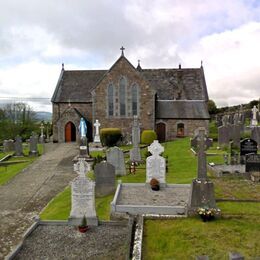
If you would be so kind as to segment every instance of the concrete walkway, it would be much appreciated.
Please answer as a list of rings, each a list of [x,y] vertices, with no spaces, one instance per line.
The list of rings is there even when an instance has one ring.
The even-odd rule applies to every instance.
[[[58,144],[48,143],[50,144],[45,144],[45,151],[47,152],[38,159],[26,169],[21,172],[5,185],[0,187],[0,259],[3,259],[19,242],[23,234],[34,221],[33,220],[34,216],[39,214],[40,212],[53,197],[64,189],[76,175],[73,171],[73,167],[72,158],[79,153],[78,152],[76,143]]]

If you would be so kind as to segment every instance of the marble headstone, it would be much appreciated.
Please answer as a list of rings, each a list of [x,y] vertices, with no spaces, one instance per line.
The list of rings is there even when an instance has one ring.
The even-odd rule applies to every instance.
[[[160,186],[162,186],[166,184],[166,176],[165,178],[166,171],[166,167],[165,158],[159,155],[163,152],[164,152],[164,147],[157,141],[159,140],[154,140],[152,144],[148,147],[148,151],[152,154],[151,156],[147,157],[146,164],[146,183],[150,183],[150,179],[154,178],[158,180],[160,184]]]
[[[86,173],[90,168],[89,164],[82,158],[74,165],[74,170],[80,175],[74,179],[71,185],[71,210],[69,220],[69,224],[74,225],[80,225],[84,216],[86,217],[87,221],[87,225],[92,226],[98,226],[98,221],[95,208],[95,182],[86,177]]]
[[[99,135],[100,124],[98,120],[96,120],[94,124],[95,128],[95,130],[94,143],[100,143],[100,133]]]
[[[96,188],[95,192],[97,197],[107,196],[105,195],[113,194],[115,190],[115,167],[111,164],[107,162],[103,161],[103,162],[96,164],[94,170],[95,176]]]
[[[256,106],[254,106],[252,110],[252,115],[251,126],[257,126],[258,125],[257,114],[258,110]]]
[[[37,146],[38,142],[38,138],[37,134],[33,132],[31,138],[30,136],[29,145],[29,155],[32,156],[37,156],[38,154],[38,150]]]
[[[120,148],[116,147],[112,147],[106,151],[106,154],[107,162],[111,164],[115,167],[115,170],[116,176],[121,176],[126,175],[126,170],[124,156],[123,152]]]
[[[14,143],[15,149],[15,154],[13,155],[18,156],[23,156],[23,152],[22,139],[20,136],[17,136],[15,139],[15,145]]]

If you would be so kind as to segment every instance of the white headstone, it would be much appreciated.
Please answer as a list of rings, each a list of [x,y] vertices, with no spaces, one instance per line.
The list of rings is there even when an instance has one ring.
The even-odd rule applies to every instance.
[[[98,225],[98,220],[96,215],[95,204],[95,182],[90,180],[86,176],[86,172],[90,170],[89,164],[83,159],[79,159],[79,161],[74,164],[74,170],[80,175],[74,179],[71,186],[71,209],[69,221],[72,225],[80,225],[83,218],[85,216],[87,220],[87,224],[91,226],[91,225],[96,226]]]
[[[253,116],[251,121],[251,125],[253,126],[257,126],[258,125],[257,116],[258,109],[257,109],[255,105],[252,110]]]
[[[166,169],[165,158],[159,155],[164,151],[164,147],[157,141],[159,140],[154,140],[154,142],[148,147],[148,151],[153,155],[151,156],[149,156],[146,161],[146,183],[150,183],[150,180],[153,178],[157,179],[160,183],[160,185],[166,183],[165,177]]]
[[[99,132],[100,124],[98,120],[96,120],[94,124],[95,128],[95,132],[94,141],[96,143],[100,143],[100,136]]]

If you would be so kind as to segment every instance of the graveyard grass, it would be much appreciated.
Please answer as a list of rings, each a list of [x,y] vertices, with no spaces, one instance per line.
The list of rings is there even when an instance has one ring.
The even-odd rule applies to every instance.
[[[227,259],[229,251],[238,251],[246,257],[250,257],[260,255],[260,232],[260,203],[246,202],[218,202],[218,207],[222,210],[223,218],[215,221],[203,223],[199,217],[171,220],[146,220],[144,227],[143,254],[144,259],[182,259],[193,258],[197,255],[209,255],[211,259]],[[197,165],[197,158],[190,150],[189,143],[189,137],[172,142],[168,142],[164,144],[165,149],[164,156],[168,156],[168,164],[167,183],[191,183],[191,180],[196,177]],[[260,185],[238,178],[215,178],[210,175],[211,180],[214,182],[215,188],[216,198],[235,199],[260,199]],[[53,199],[41,214],[41,218],[47,220],[56,219],[67,220],[70,210],[70,187]],[[113,199],[113,195],[96,199],[96,209],[99,219],[109,220],[110,203]],[[127,176],[117,177],[123,182],[145,182],[145,164],[141,164],[135,174],[128,174]],[[223,151],[217,150],[215,142],[214,146],[207,151],[210,154],[215,154],[207,157],[207,162],[223,163]],[[145,154],[145,149],[143,149],[141,154]]]
[[[24,151],[24,155],[25,153],[26,157],[13,157],[9,160],[7,161],[18,161],[22,160],[26,161],[26,162],[14,164],[6,166],[0,166],[0,186],[5,184],[13,178],[24,169],[30,165],[33,161],[37,159],[37,157],[27,157],[27,156],[29,152],[28,148],[25,148]],[[38,144],[39,155],[43,153],[43,146],[40,144]],[[11,154],[9,153],[0,153],[0,158],[2,158],[8,154]]]

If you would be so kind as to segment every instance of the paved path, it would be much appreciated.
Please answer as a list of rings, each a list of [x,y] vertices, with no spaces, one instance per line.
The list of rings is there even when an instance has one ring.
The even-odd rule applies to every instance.
[[[33,217],[38,214],[55,195],[64,189],[76,175],[73,171],[73,167],[72,158],[78,153],[76,143],[62,144],[54,144],[50,143],[45,145],[46,153],[43,155],[27,168],[13,178],[10,182],[3,186],[0,186],[0,259],[3,259],[19,242],[23,234],[33,222]]]

